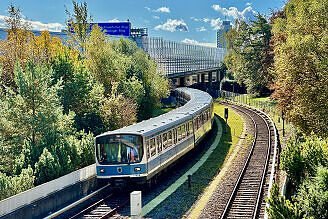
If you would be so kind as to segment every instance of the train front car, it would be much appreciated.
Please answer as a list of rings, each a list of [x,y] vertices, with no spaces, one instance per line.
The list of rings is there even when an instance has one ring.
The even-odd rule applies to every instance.
[[[113,185],[121,186],[121,185],[131,181],[141,181],[146,178],[146,165],[143,160],[144,156],[143,139],[141,135],[133,134],[127,134],[117,133],[113,132],[103,134],[96,137],[96,151],[97,177],[101,180],[113,183]]]
[[[177,88],[173,93],[177,100],[183,105],[178,108],[160,116],[147,120],[116,130],[107,132],[96,137],[96,147],[95,151],[96,155],[97,177],[100,180],[110,182],[115,187],[121,187],[125,184],[131,182],[142,184],[149,182],[160,174],[165,169],[199,144],[199,143],[211,129],[213,118],[213,101],[211,96],[205,92],[189,88]]]

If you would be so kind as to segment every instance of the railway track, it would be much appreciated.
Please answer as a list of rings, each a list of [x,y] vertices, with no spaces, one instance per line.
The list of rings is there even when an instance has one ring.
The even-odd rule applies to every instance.
[[[271,172],[275,170],[271,166],[276,164],[275,159],[273,159],[276,155],[273,145],[275,144],[275,128],[268,117],[261,112],[252,109],[229,103],[221,103],[230,107],[247,115],[253,122],[255,131],[253,144],[247,159],[242,169],[227,203],[222,211],[221,218],[265,218],[265,200],[268,194],[270,177],[272,179]]]
[[[89,206],[81,210],[76,214],[74,216],[70,217],[70,219],[83,218],[87,219],[90,218],[94,219],[97,218],[101,219],[108,218],[116,214],[116,212],[127,204],[129,203],[129,197],[125,195],[119,196],[118,197],[111,193],[105,197]]]
[[[72,219],[83,218],[102,219],[112,217],[116,214],[118,210],[122,208],[129,203],[130,199],[128,193],[122,193],[118,194],[114,192],[110,189],[110,185],[107,185],[94,192],[87,196],[56,212],[46,217],[47,219],[52,218],[68,218]]]

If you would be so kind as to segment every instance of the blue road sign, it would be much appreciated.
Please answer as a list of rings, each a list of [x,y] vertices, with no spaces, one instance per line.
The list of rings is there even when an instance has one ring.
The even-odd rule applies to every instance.
[[[90,25],[92,25],[97,24],[106,34],[111,35],[117,35],[126,36],[130,36],[130,26],[131,26],[130,22],[116,22],[114,23],[94,23]]]

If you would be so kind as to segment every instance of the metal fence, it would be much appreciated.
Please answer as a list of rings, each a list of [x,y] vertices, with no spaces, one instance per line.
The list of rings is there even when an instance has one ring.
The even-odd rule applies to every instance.
[[[225,53],[225,49],[220,48],[208,47],[199,45],[195,45],[170,41],[160,38],[146,37],[142,37],[139,46],[155,60],[158,64],[158,69],[164,72],[168,75],[176,73],[198,70],[214,68],[218,67],[223,60]]]

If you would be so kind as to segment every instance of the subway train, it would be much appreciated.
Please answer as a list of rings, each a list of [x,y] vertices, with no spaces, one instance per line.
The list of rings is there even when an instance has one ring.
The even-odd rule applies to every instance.
[[[148,182],[189,151],[196,147],[199,143],[212,128],[214,115],[213,110],[213,99],[208,93],[195,89],[182,87],[170,92],[182,106],[160,116],[112,131],[107,132],[96,136],[95,141],[96,167],[98,180],[118,186],[131,182],[142,184]]]

